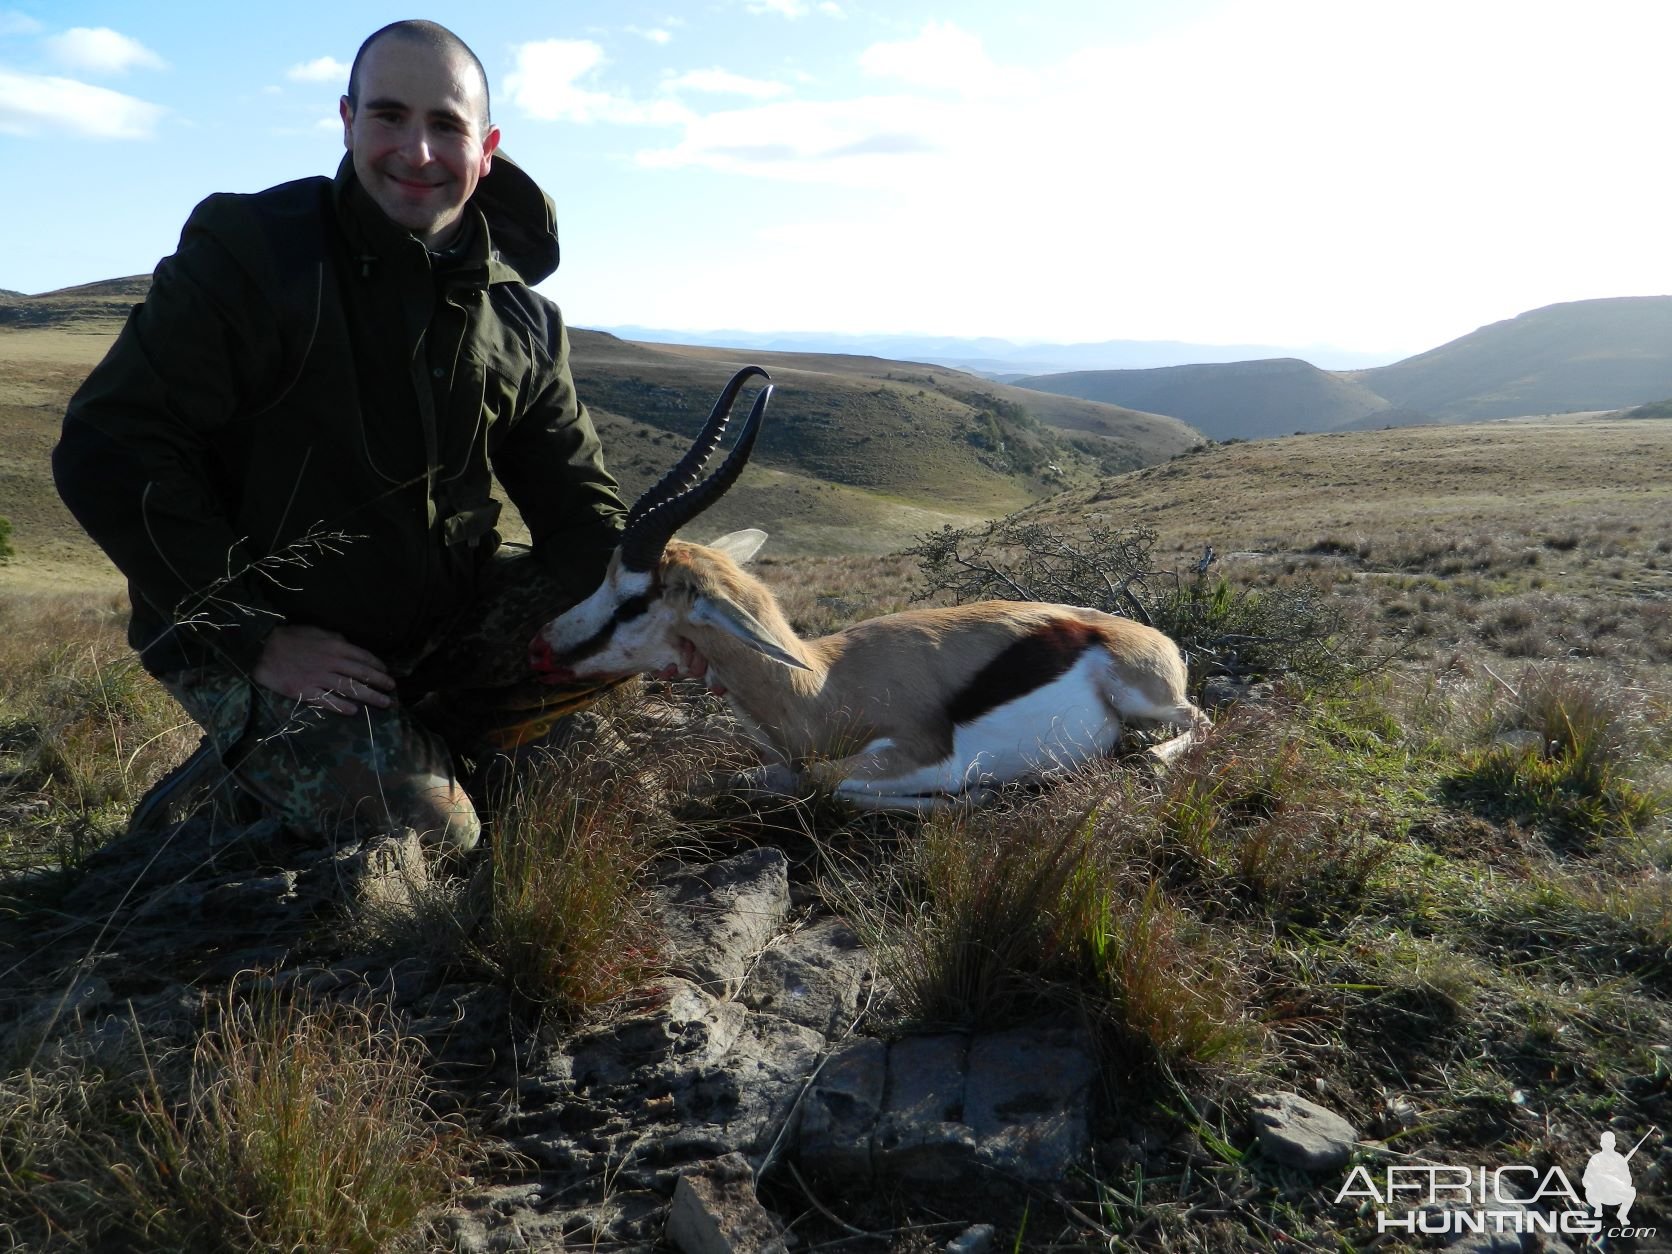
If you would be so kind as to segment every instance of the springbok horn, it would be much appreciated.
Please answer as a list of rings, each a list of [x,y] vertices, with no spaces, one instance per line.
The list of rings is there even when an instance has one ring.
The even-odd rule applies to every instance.
[[[621,540],[620,558],[623,568],[647,573],[655,567],[670,538],[683,526],[715,502],[738,478],[748,460],[774,388],[769,383],[757,396],[735,444],[719,467],[705,479],[681,492],[653,504],[629,522]],[[757,367],[750,367],[733,379],[734,385],[752,374],[766,375]]]
[[[757,366],[748,366],[737,372],[726,385],[693,444],[677,465],[635,502],[629,513],[627,524],[629,530],[650,510],[695,486],[704,468],[723,438],[736,398],[747,381],[753,377],[770,378],[765,370]]]

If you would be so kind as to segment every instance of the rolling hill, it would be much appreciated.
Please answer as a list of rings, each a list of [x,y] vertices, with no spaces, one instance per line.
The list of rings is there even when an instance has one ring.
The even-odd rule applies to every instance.
[[[1484,327],[1457,340],[1393,365],[1355,372],[1347,376],[1399,406],[1430,412],[1452,422],[1535,414],[1617,409],[1672,396],[1672,295],[1582,301],[1547,306]]]
[[[1176,419],[1018,389],[945,368],[863,357],[738,351],[631,343],[603,333],[573,330],[573,364],[579,392],[595,415],[610,463],[630,499],[664,473],[681,454],[724,382],[743,361],[755,361],[772,371],[778,392],[754,459],[737,487],[696,529],[697,539],[748,524],[773,532],[773,553],[889,552],[924,531],[1004,514],[1069,485],[1160,462],[1201,443],[1200,435]],[[104,352],[150,280],[140,275],[31,297],[0,296],[0,512],[12,519],[20,566],[51,568],[67,580],[78,570],[88,579],[110,578],[108,567],[63,508],[51,483],[48,457],[68,398]]]
[[[1579,301],[1549,306],[1483,327],[1447,344],[1392,365],[1355,371],[1324,371],[1292,358],[1145,370],[1075,372],[1024,378],[1019,386],[1089,398],[1178,417],[1217,439],[1443,422],[1463,422],[1542,414],[1614,410],[1661,400],[1672,393],[1672,295]]]
[[[1389,402],[1363,385],[1295,358],[1283,358],[1233,363],[1174,366],[1143,370],[1074,372],[1018,380],[1018,386],[1080,397],[1178,417],[1214,439],[1256,439],[1302,431],[1332,430],[1352,425],[1392,408]]]

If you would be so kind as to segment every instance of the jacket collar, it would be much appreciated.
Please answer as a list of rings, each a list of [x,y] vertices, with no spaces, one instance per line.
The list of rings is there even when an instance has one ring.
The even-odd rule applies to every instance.
[[[481,180],[465,211],[475,219],[465,227],[471,234],[466,249],[456,259],[450,258],[442,267],[449,277],[468,274],[478,283],[521,282],[532,286],[554,272],[560,260],[553,204],[528,174],[503,155],[496,153],[489,174]],[[388,218],[358,182],[350,154],[345,154],[335,175],[333,195],[339,219],[354,248],[356,262],[364,266],[389,258],[411,258],[407,264],[434,263],[434,257],[412,234]]]

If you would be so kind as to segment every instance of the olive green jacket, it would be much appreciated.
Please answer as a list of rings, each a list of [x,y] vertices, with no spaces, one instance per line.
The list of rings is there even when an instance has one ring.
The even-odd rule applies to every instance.
[[[112,349],[72,399],[52,462],[61,496],[130,582],[132,642],[153,674],[219,661],[251,668],[269,631],[282,621],[335,629],[404,674],[471,605],[481,568],[498,543],[489,465],[528,524],[537,555],[580,596],[597,584],[625,512],[571,378],[566,328],[556,307],[529,289],[556,269],[558,253],[552,204],[520,168],[498,155],[470,202],[456,255],[435,255],[376,208],[345,159],[335,179],[309,178],[248,195],[216,194],[198,205]]]

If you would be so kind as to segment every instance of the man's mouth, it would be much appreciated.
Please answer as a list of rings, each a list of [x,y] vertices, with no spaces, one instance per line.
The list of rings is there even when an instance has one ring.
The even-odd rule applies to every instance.
[[[418,193],[426,193],[437,189],[445,185],[445,181],[435,182],[390,174],[385,176],[401,188]]]

